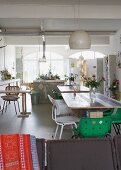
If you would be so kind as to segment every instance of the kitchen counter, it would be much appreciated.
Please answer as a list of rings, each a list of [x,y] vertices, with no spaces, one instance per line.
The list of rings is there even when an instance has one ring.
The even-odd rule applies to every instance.
[[[59,91],[57,87],[57,85],[64,85],[64,80],[35,80],[34,82],[33,80],[33,85],[34,91],[37,91],[39,95],[39,99],[37,103],[35,104],[45,103],[49,103],[48,95],[49,93],[52,97],[53,95],[52,90],[56,90],[58,93]]]
[[[50,83],[64,83],[64,80],[35,80],[32,82],[37,82]]]

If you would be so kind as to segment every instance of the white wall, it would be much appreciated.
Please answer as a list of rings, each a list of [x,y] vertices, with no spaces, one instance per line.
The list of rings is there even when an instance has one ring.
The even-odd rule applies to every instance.
[[[121,28],[117,33],[115,38],[116,46],[117,44],[116,49],[115,47],[117,58],[116,56],[117,65],[120,60],[121,63],[121,42],[120,38],[121,34]],[[121,91],[121,68],[118,68],[118,65],[116,68],[116,72],[117,80],[118,78],[120,82],[119,87],[120,93]],[[118,54],[119,54],[119,55],[118,56]]]
[[[13,75],[11,76],[15,76],[15,67],[16,63],[15,56],[15,47],[13,46],[7,46],[4,48],[0,48],[0,71],[6,68],[7,70],[8,68],[8,71]],[[14,70],[13,68],[14,66]]]
[[[15,56],[15,46],[9,45],[11,46],[7,46],[5,49],[5,66],[9,71],[11,74],[15,74],[15,67],[16,63]]]
[[[1,48],[0,51],[0,70],[3,70],[4,68],[4,48]]]
[[[121,37],[120,39],[121,35],[121,28],[116,34],[113,39],[112,41],[113,41],[112,45],[113,43],[113,48],[112,48],[114,51],[115,56],[116,54],[116,78],[120,81],[119,86],[119,90],[121,93],[121,68],[118,67],[119,60],[121,63]]]
[[[4,63],[5,63],[4,60],[5,60],[4,55],[5,48],[0,48],[0,70],[3,70],[5,66]],[[4,37],[2,36],[0,36],[0,47],[4,46]]]

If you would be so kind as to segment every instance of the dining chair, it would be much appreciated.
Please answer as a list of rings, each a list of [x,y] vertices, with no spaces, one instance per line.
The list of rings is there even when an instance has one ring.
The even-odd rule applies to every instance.
[[[78,128],[75,129],[74,127],[74,130],[75,138],[78,137],[83,137],[87,138],[92,137],[98,137],[102,138],[110,134],[111,132],[111,116],[105,116],[107,117],[97,118],[92,118],[82,117],[80,120],[80,122]]]
[[[63,100],[57,100],[53,99],[49,94],[48,97],[50,101],[52,104],[52,118],[55,122],[57,124],[56,129],[54,135],[54,139],[56,138],[59,126],[61,127],[59,138],[60,139],[61,139],[64,127],[68,125],[71,126],[72,130],[74,125],[75,128],[77,128],[77,124],[75,123],[78,123],[80,119],[77,117],[73,115],[72,116],[72,111],[71,111]]]
[[[104,116],[110,115],[111,116],[112,124],[116,134],[119,135],[120,135],[120,131],[121,119],[121,108],[114,108],[116,109],[111,109],[103,112],[104,114]]]
[[[18,105],[18,109],[20,113],[20,108],[18,99],[21,97],[17,96],[20,94],[17,92],[17,93],[13,91],[19,90],[17,91],[19,91],[20,90],[19,86],[6,86],[5,90],[6,90],[6,95],[0,97],[4,100],[4,102],[2,111],[2,115],[5,109],[5,113],[7,111],[7,107],[8,103],[10,103],[12,100],[14,102],[14,106],[16,114],[17,114],[16,103],[15,103],[16,101]],[[11,93],[7,92],[7,91],[11,91]]]
[[[57,91],[53,89],[52,92],[54,96],[54,99],[63,99],[62,95],[57,92]]]
[[[121,117],[121,108],[116,108],[118,109],[114,109],[114,111],[111,115],[112,123],[114,129],[117,135],[121,134],[120,133]]]
[[[103,116],[112,116],[110,115],[114,112],[114,108],[112,109],[108,109],[104,111],[103,112]]]

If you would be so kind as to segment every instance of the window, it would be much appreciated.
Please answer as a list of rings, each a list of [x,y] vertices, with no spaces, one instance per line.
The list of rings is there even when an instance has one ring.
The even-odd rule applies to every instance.
[[[79,57],[83,56],[85,60],[99,58],[103,58],[105,55],[101,53],[92,51],[81,51],[83,52],[78,52],[74,54],[73,54],[68,58],[72,58],[79,59]]]
[[[68,63],[67,59],[64,59],[64,57],[56,53],[52,52],[46,52],[46,62],[41,62],[40,63],[39,58],[42,58],[42,52],[38,53],[33,53],[26,56],[24,56],[23,61],[23,78],[24,82],[31,82],[39,77],[39,75],[45,74],[43,75],[45,75],[49,73],[50,70],[53,75],[58,74],[62,80],[63,79],[64,79],[65,70],[66,70],[65,66],[65,62]],[[67,68],[67,65],[66,66]]]

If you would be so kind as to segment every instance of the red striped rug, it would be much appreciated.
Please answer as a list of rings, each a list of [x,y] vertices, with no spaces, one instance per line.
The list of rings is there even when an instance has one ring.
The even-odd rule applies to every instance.
[[[26,134],[18,135],[20,134],[15,134],[11,135],[8,134],[4,135],[0,135],[0,170],[33,170],[32,165],[31,149],[30,142],[30,135]]]

